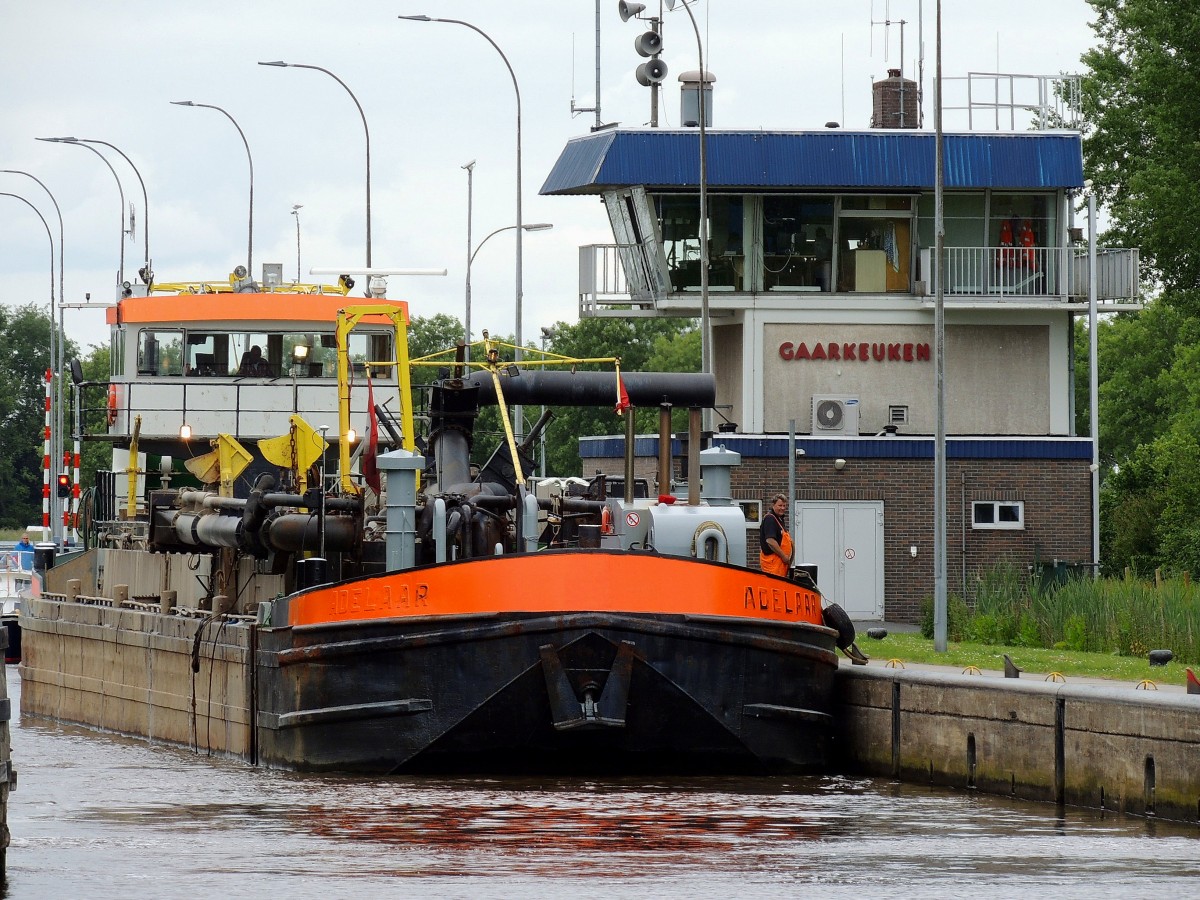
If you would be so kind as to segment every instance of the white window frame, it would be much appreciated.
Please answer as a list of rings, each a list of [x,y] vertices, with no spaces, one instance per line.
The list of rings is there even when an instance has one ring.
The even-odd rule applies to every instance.
[[[741,508],[746,518],[746,527],[749,529],[759,529],[762,519],[762,501],[754,499],[740,499],[735,501]]]
[[[972,529],[977,530],[1024,530],[1024,501],[1004,500],[972,500],[971,507]],[[976,508],[989,505],[993,510],[992,522],[981,523],[977,521]],[[1000,517],[1000,507],[1014,507],[1018,513],[1016,521],[1002,521]]]

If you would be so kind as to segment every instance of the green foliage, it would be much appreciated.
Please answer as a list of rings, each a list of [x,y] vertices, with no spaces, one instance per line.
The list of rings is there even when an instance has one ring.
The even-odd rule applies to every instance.
[[[947,598],[947,639],[954,641],[961,641],[965,639],[971,624],[971,611],[964,600],[958,595],[950,593]],[[934,601],[932,596],[927,596],[921,602],[921,619],[920,624],[921,632],[925,637],[933,639],[935,627],[934,616]]]
[[[554,337],[547,349],[559,355],[577,358],[620,357],[622,371],[699,371],[701,363],[699,334],[691,319],[629,318],[583,318],[576,325],[556,324]],[[583,473],[578,452],[578,437],[624,433],[623,419],[610,407],[597,408],[564,408],[555,410],[556,416],[547,429],[547,473],[558,476],[594,474]],[[635,410],[637,429],[641,432],[656,432],[658,428],[658,410]],[[611,371],[611,364],[588,364],[579,366],[581,370]],[[685,411],[676,411],[677,421],[672,427],[683,428]]]
[[[103,434],[107,428],[106,409],[107,385],[110,375],[110,347],[106,345],[93,347],[80,360],[85,382],[96,382],[83,388],[83,402],[84,434]],[[108,469],[112,468],[112,447],[107,441],[83,441],[81,448],[81,484],[84,489],[95,485],[95,471]]]
[[[1023,679],[1041,682],[1049,672],[1060,672],[1070,681],[1076,676],[1094,677],[1135,682],[1149,678],[1160,684],[1184,685],[1187,664],[1176,659],[1164,667],[1151,668],[1146,657],[1124,657],[1108,652],[1073,651],[1066,648],[1009,648],[962,642],[950,642],[945,652],[935,652],[929,639],[918,634],[892,631],[881,641],[868,641],[860,646],[873,657],[879,659],[897,658],[907,664],[939,664],[961,670],[969,666],[998,672],[1004,669],[1003,654],[1009,651],[1025,672]]]
[[[48,312],[34,304],[16,307],[0,305],[0,487],[0,525],[21,528],[41,519],[41,497],[44,447],[43,440],[45,413],[45,372],[49,365],[49,347],[52,324]],[[77,352],[73,344],[67,340],[63,357],[68,360]]]
[[[410,360],[416,359],[455,348],[457,342],[464,338],[464,326],[457,318],[440,313],[430,317],[413,316],[408,327],[408,343]],[[412,369],[411,377],[413,385],[426,385],[436,380],[438,369],[434,367],[417,366]],[[453,360],[453,354],[446,357],[447,365]]]
[[[964,639],[988,646],[1036,647],[1142,656],[1150,649],[1169,648],[1182,660],[1200,664],[1200,594],[1187,577],[1167,579],[1158,584],[1133,579],[1096,579],[1074,576],[1063,583],[1043,582],[1014,567],[1002,564],[978,575],[976,609],[966,611],[964,623],[957,623],[953,601],[950,608],[950,639],[960,632]],[[932,637],[932,600],[922,606],[922,633]]]
[[[1082,56],[1089,70],[1082,83],[1082,110],[1090,128],[1084,144],[1088,173],[1095,183],[1099,199],[1106,204],[1113,224],[1108,236],[1112,246],[1141,247],[1143,263],[1168,287],[1200,284],[1200,247],[1194,239],[1200,225],[1200,192],[1194,190],[1200,166],[1200,107],[1195,102],[1196,72],[1200,64],[1200,7],[1192,0],[1089,0],[1097,16],[1092,25],[1099,44]]]

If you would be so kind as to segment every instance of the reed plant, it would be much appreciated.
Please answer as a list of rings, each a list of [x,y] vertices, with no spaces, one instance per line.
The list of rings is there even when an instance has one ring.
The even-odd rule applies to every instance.
[[[1187,575],[1156,579],[1071,577],[1062,582],[1043,578],[1007,562],[977,573],[972,603],[950,598],[951,639],[967,640],[986,645],[1031,647],[1143,657],[1152,649],[1170,649],[1179,662],[1200,664],[1200,592]],[[932,637],[932,597],[922,607],[922,632]]]

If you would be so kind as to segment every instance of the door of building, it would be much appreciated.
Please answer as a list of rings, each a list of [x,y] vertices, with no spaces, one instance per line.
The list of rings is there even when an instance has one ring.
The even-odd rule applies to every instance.
[[[818,572],[818,587],[827,599],[842,606],[852,619],[880,621],[884,616],[884,579],[883,558],[884,522],[882,501],[797,501],[793,521],[793,538],[796,544],[796,562],[816,564]]]

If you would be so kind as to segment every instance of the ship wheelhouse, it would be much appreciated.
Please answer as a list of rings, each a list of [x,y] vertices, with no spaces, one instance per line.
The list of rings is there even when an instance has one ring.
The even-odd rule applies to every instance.
[[[125,298],[108,313],[112,336],[107,435],[100,437],[113,443],[113,471],[125,470],[135,433],[141,471],[165,455],[183,459],[206,452],[210,441],[225,433],[253,448],[253,442],[289,433],[291,415],[298,414],[316,430],[326,425],[331,442],[339,435],[336,327],[337,311],[350,304],[342,293],[254,292],[184,293]],[[369,428],[368,382],[374,402],[396,413],[399,401],[392,325],[381,317],[377,323],[368,318],[348,336],[351,444]]]

